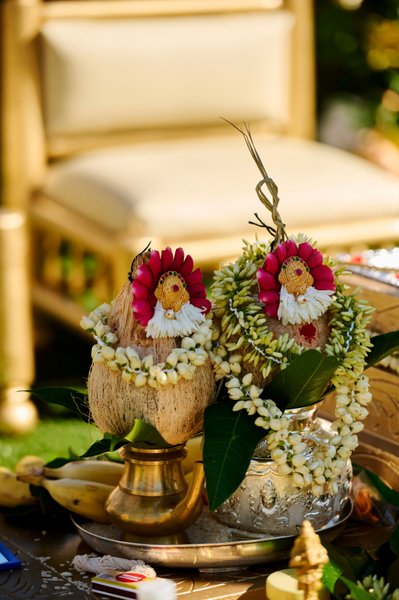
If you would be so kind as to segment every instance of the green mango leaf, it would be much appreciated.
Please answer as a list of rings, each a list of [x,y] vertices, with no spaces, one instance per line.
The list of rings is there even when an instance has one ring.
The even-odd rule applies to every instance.
[[[366,368],[373,366],[389,355],[396,351],[399,351],[399,330],[379,335],[370,338],[373,346],[366,358]]]
[[[324,547],[327,549],[330,562],[336,571],[341,570],[342,575],[354,581],[362,577],[367,567],[374,562],[364,549],[356,547],[339,547],[323,542]]]
[[[341,567],[331,561],[325,565],[323,569],[322,583],[328,590],[333,595],[336,583],[340,578],[343,572]]]
[[[85,453],[78,457],[80,459],[99,456],[109,452],[112,452],[126,444],[126,440],[120,436],[116,436],[106,433],[103,438],[94,442]]]
[[[50,461],[46,465],[46,467],[57,468],[62,466],[70,462],[88,458],[101,457],[102,459],[117,462],[123,462],[117,450],[127,443],[126,442],[125,438],[107,433],[105,433],[102,439],[96,440],[83,454],[78,455],[69,450],[69,457],[58,457]]]
[[[206,487],[210,510],[214,510],[227,499],[237,489],[244,477],[256,446],[266,433],[264,429],[255,425],[253,417],[250,417],[244,410],[233,412],[230,401],[211,405],[205,410],[204,425],[204,439],[203,460],[206,479]]]
[[[390,504],[399,507],[399,493],[385,484],[375,473],[364,467],[356,465],[356,470],[360,469],[364,471],[372,484],[378,491],[383,499]]]
[[[349,589],[350,595],[345,597],[354,600],[375,600],[376,596],[372,594],[367,591],[357,583],[354,582],[347,578],[342,576],[341,579]]]
[[[278,406],[281,410],[310,406],[320,401],[332,376],[339,364],[338,358],[323,355],[320,351],[314,350],[308,350],[300,355],[275,377],[268,386],[265,387],[261,395],[262,398],[269,398],[275,401]]]
[[[156,428],[142,420],[136,419],[135,420],[133,427],[129,433],[125,437],[125,439],[136,444],[144,444],[158,448],[166,448],[171,446],[167,443],[159,433]]]
[[[81,388],[50,386],[48,387],[36,388],[29,390],[24,390],[48,403],[55,404],[67,408],[76,414],[80,418],[89,423],[89,412],[87,394],[87,390]]]

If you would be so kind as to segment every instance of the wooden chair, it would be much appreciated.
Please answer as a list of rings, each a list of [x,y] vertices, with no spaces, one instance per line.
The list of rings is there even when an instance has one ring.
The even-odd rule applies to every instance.
[[[279,184],[282,215],[292,231],[306,231],[325,247],[341,247],[349,242],[372,243],[397,239],[399,224],[399,188],[397,179],[360,159],[311,141],[315,129],[312,0],[1,0],[2,64],[1,144],[2,204],[10,211],[22,211],[30,220],[32,298],[35,305],[76,328],[82,313],[112,296],[126,276],[131,259],[152,240],[153,247],[182,246],[208,268],[240,252],[243,236],[252,238],[257,231],[247,223],[260,208],[254,189],[260,177],[239,134],[219,117],[238,123],[250,122],[256,144],[270,175]],[[4,389],[15,384],[15,376],[5,377]],[[11,304],[4,312],[16,309]]]

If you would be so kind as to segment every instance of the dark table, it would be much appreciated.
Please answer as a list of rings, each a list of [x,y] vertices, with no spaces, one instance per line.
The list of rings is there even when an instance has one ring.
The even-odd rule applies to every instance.
[[[43,523],[38,523],[6,519],[4,515],[0,515],[0,540],[22,561],[22,568],[8,571],[0,571],[0,600],[52,600],[56,597],[77,600],[87,600],[94,597],[91,593],[91,574],[81,575],[71,567],[71,561],[76,554],[85,554],[93,552],[80,538],[72,527],[43,527]],[[256,567],[242,571],[226,572],[210,575],[187,569],[176,570],[156,569],[159,576],[171,578],[177,583],[177,596],[183,600],[190,593],[190,600],[265,600],[265,577],[271,572],[280,568],[287,568],[287,563]],[[365,525],[355,521],[349,521],[348,526],[337,542],[344,545],[361,545],[368,548],[376,547],[386,539],[386,532]]]

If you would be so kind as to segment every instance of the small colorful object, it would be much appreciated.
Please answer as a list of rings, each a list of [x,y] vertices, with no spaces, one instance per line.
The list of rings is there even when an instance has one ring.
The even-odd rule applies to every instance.
[[[298,235],[298,239],[293,238],[279,244],[273,251],[268,253],[262,266],[258,269],[257,276],[259,287],[258,299],[264,306],[264,312],[270,317],[281,320],[284,325],[290,324],[295,325],[309,322],[317,319],[324,314],[332,303],[335,289],[334,274],[331,268],[324,264],[322,254],[307,241],[302,241]]]
[[[150,251],[145,262],[140,265],[132,275],[133,309],[135,320],[145,328],[147,337],[153,338],[187,336],[197,330],[201,323],[205,322],[205,315],[210,311],[211,305],[210,301],[206,299],[206,288],[202,281],[202,274],[200,268],[194,269],[194,262],[190,255],[185,256],[183,249],[179,248],[174,252],[168,247],[160,253],[156,250]]]
[[[105,572],[92,578],[92,592],[118,599],[155,600],[176,600],[176,588],[175,583],[171,580],[163,578],[149,578],[140,573],[131,572],[123,572],[112,570]]]

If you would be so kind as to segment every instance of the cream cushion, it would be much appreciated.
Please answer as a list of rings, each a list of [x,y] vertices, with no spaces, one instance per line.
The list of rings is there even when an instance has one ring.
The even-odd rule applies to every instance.
[[[137,236],[172,244],[181,240],[253,237],[258,229],[248,224],[256,211],[269,224],[271,218],[258,199],[254,189],[261,176],[246,147],[244,140],[238,135],[234,136],[146,143],[99,151],[64,161],[50,168],[44,192],[59,203],[114,233]],[[366,224],[371,239],[375,220],[387,218],[399,224],[399,179],[356,156],[316,142],[282,137],[274,139],[255,135],[256,145],[269,175],[279,185],[280,213],[291,232],[312,231],[325,226],[331,233],[332,239],[351,224],[360,221]],[[239,251],[240,244],[234,250]]]
[[[230,119],[267,120],[287,127],[290,111],[291,38],[294,22],[291,14],[281,11],[255,14],[217,15],[187,17],[85,21],[81,20],[50,21],[42,27],[43,88],[46,129],[49,136],[131,129],[139,129],[215,123],[221,115]]]

